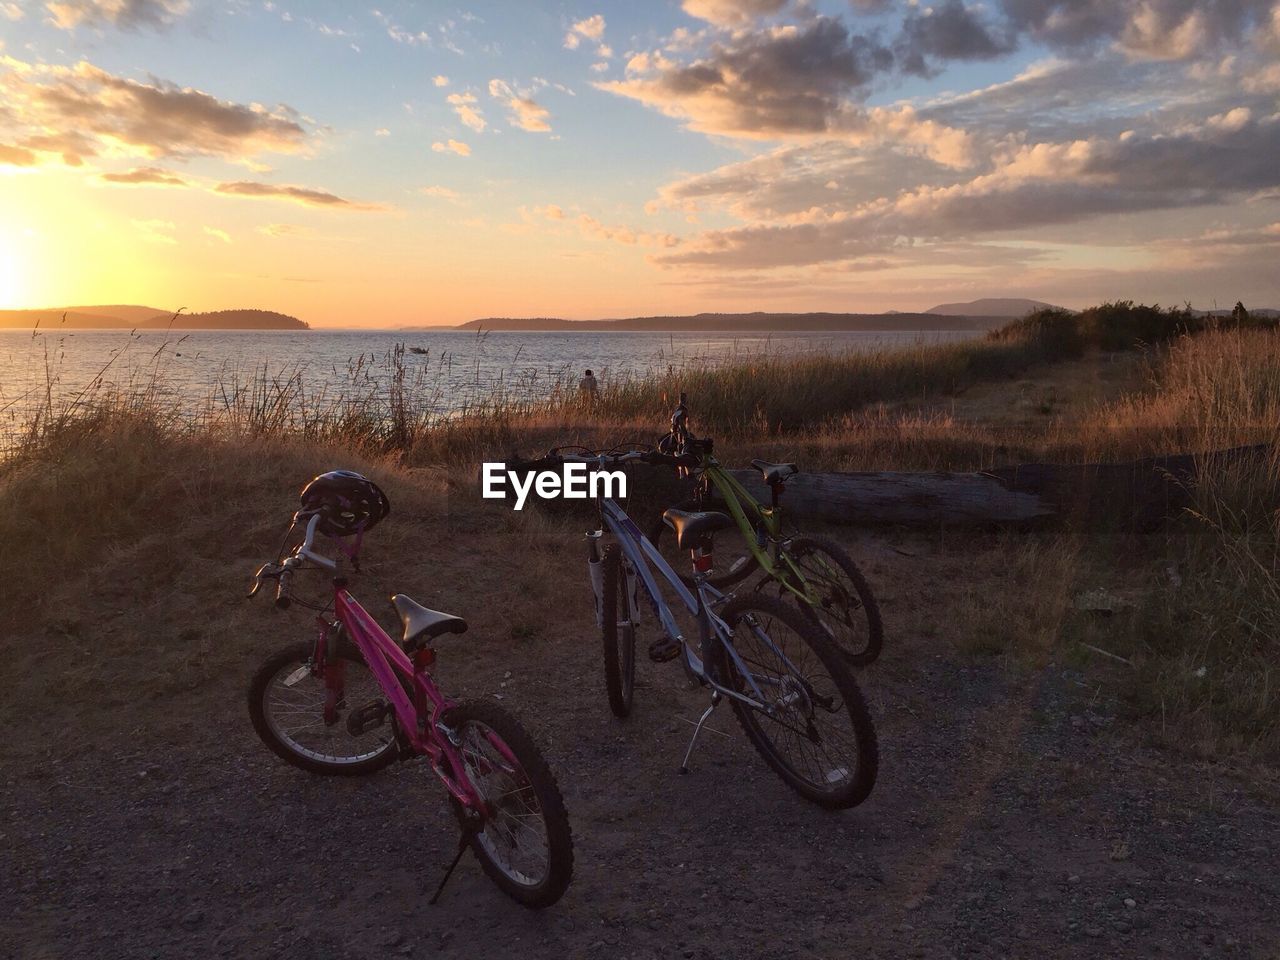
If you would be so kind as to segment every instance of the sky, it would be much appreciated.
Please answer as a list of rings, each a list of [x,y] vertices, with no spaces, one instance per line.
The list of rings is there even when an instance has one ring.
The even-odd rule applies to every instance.
[[[1032,297],[1076,308],[1115,298],[1167,304],[1280,306],[1280,0],[684,0],[580,3],[243,0],[0,0],[0,308],[123,303],[197,311],[254,306],[289,313],[319,326],[443,324],[490,316],[608,317],[712,311],[905,311],[988,296]]]

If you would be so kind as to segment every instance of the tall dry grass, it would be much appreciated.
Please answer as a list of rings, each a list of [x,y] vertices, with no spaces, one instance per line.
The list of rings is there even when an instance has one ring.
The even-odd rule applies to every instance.
[[[1137,605],[1111,639],[1136,663],[1131,692],[1134,703],[1172,729],[1203,749],[1275,752],[1280,746],[1280,508],[1280,337],[1270,331],[1246,330],[1210,332],[1180,339],[1151,363],[1149,391],[1100,410],[1079,427],[1081,446],[1097,457],[1146,456],[1178,450],[1201,454],[1191,511],[1159,541],[1148,537],[1144,544],[1150,556],[1126,559],[1146,566],[1148,574]],[[1261,455],[1246,459],[1214,457],[1211,453],[1254,444],[1264,446]]]
[[[1112,459],[1280,442],[1280,338],[1268,331],[1219,329],[1177,338],[1150,349],[1147,382],[1128,399],[1037,433],[884,403],[889,400],[930,399],[976,381],[1020,375],[1067,355],[1061,326],[1048,336],[1032,323],[985,341],[863,354],[749,360],[729,365],[606,385],[597,403],[585,404],[566,388],[539,403],[506,399],[444,415],[429,383],[413,378],[396,352],[376,361],[383,389],[362,369],[342,388],[314,391],[302,371],[227,380],[199,417],[179,416],[160,376],[122,389],[100,381],[59,401],[53,390],[0,463],[0,538],[21,548],[0,552],[0,574],[9,586],[0,608],[9,620],[38,605],[46,584],[88,575],[103,558],[162,542],[172,529],[190,549],[252,565],[276,531],[263,523],[263,499],[280,498],[281,476],[291,485],[329,464],[370,465],[403,483],[412,503],[412,467],[437,463],[461,472],[492,456],[573,442],[594,446],[655,438],[680,389],[692,394],[699,430],[723,437],[722,459],[733,462],[760,455],[794,457],[817,469],[973,469],[1024,459]],[[1017,606],[1020,628],[1010,632],[1012,606],[982,601],[983,584],[975,584],[962,615],[976,637],[1035,636],[1039,645],[1080,637],[1132,663],[1127,696],[1137,709],[1207,750],[1276,752],[1280,747],[1280,536],[1275,508],[1280,499],[1280,466],[1273,456],[1250,462],[1203,462],[1195,510],[1171,530],[1121,554],[1100,541],[1085,542],[1071,553],[1076,582],[1141,578],[1136,607],[1102,623],[1067,624],[1061,550],[1026,549],[1017,561],[1032,594],[1038,582],[1053,584],[1052,602]],[[163,587],[164,565],[153,557],[140,567],[144,578],[120,588],[119,603]],[[1079,322],[1098,330],[1097,316]]]

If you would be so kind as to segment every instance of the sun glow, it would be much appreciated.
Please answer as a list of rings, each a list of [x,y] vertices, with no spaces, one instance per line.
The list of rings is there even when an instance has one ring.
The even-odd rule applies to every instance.
[[[21,238],[17,231],[5,230],[0,236],[0,308],[14,308],[26,305],[25,299],[28,292],[25,265],[19,253]]]

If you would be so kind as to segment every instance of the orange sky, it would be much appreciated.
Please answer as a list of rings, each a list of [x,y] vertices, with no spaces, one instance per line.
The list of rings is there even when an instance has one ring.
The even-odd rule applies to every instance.
[[[316,325],[450,324],[490,315],[586,318],[703,311],[912,310],[985,296],[1025,296],[1077,307],[1107,299],[1280,306],[1275,267],[1280,237],[1280,1],[1258,0],[1198,7],[1173,0],[1116,0],[1106,17],[1074,20],[1044,3],[899,5],[875,0],[693,0],[659,6],[604,2],[564,10],[500,0],[443,15],[403,1],[368,10],[332,0],[217,4],[203,0],[3,0],[0,4],[0,308],[139,302],[162,310],[255,307],[290,313]]]

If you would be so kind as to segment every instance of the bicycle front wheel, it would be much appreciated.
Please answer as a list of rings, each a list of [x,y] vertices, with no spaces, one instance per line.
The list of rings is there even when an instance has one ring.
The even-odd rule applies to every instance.
[[[494,703],[468,700],[444,712],[441,721],[455,733],[466,777],[488,808],[469,845],[484,871],[508,896],[525,906],[541,909],[559,901],[571,881],[573,864],[572,838],[563,799],[554,776],[531,737],[512,716]],[[467,812],[455,801],[453,805],[464,830],[468,828]]]
[[[836,648],[854,666],[867,666],[879,657],[883,644],[883,628],[878,605],[863,575],[853,560],[838,544],[824,537],[798,536],[789,541],[785,553],[804,578],[807,587],[814,599],[813,603],[798,602],[799,609],[817,624]]]
[[[319,669],[312,660],[313,644],[302,643],[286,649],[263,663],[250,684],[248,706],[254,728],[266,745],[281,758],[299,768],[320,774],[359,775],[376,772],[394,761],[398,755],[394,715],[377,680],[356,649],[341,645],[337,657]],[[353,727],[348,722],[355,711],[361,711],[365,721]]]
[[[606,688],[611,710],[617,717],[624,718],[630,714],[633,702],[635,663],[635,626],[628,596],[627,579],[622,565],[621,548],[616,544],[610,544],[603,553],[602,635]]]
[[[730,646],[720,646],[718,658],[721,681],[732,690],[761,701],[762,710],[731,697],[732,708],[746,735],[769,766],[797,793],[822,807],[839,810],[864,802],[874,786],[878,765],[878,747],[874,727],[860,691],[847,665],[811,621],[790,605],[768,596],[748,595],[729,602],[720,615],[733,631]]]

